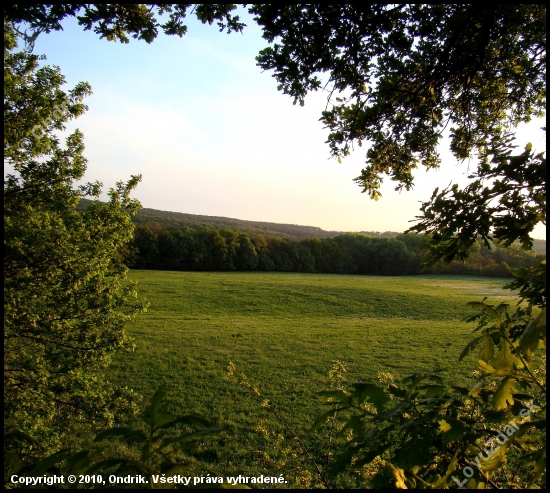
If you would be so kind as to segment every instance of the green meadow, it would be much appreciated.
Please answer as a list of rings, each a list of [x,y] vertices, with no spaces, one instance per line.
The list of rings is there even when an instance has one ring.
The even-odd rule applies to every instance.
[[[328,374],[335,359],[348,364],[346,376],[348,383],[360,381],[376,383],[379,372],[391,373],[397,380],[412,372],[444,368],[447,381],[453,384],[467,384],[475,363],[473,357],[459,364],[457,358],[472,336],[473,325],[461,320],[473,312],[465,303],[489,297],[489,302],[515,301],[510,292],[502,289],[504,279],[442,276],[379,277],[341,275],[281,273],[222,273],[143,271],[130,271],[130,279],[138,282],[139,293],[152,303],[147,313],[139,316],[129,330],[138,345],[134,352],[118,354],[109,369],[109,378],[131,387],[148,399],[162,382],[166,382],[171,410],[180,414],[194,413],[217,421],[225,430],[215,438],[206,438],[200,449],[188,457],[189,474],[252,475],[284,475],[289,482],[281,487],[316,486],[308,471],[313,469],[303,461],[300,446],[273,414],[262,408],[260,400],[267,399],[277,409],[281,418],[300,436],[314,457],[322,464],[328,451],[328,430],[323,430],[313,435],[306,433],[316,417],[327,410],[314,393],[330,389]],[[258,388],[262,398],[254,398],[249,390],[226,378],[230,361]],[[339,486],[355,487],[357,478],[350,476],[340,480]]]

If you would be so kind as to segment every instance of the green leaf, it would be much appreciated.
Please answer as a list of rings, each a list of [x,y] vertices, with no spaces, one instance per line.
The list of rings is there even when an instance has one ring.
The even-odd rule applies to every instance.
[[[544,307],[537,317],[528,324],[519,342],[519,350],[526,355],[529,359],[532,358],[534,352],[538,347],[541,336],[542,336],[544,342],[546,338],[546,307]]]
[[[139,473],[146,475],[155,474],[157,471],[148,464],[146,462],[133,460],[122,460],[118,461],[124,468],[115,473],[118,477],[126,475],[128,471],[132,471],[135,470]]]
[[[426,377],[427,379],[432,381],[435,382],[440,385],[444,385],[444,381],[442,377],[438,375],[430,373],[426,375]],[[439,371],[443,371],[445,370],[441,370]]]
[[[393,384],[389,384],[387,389],[388,393],[396,397],[402,398],[406,397],[407,393],[406,389],[402,389]]]
[[[342,430],[343,431],[347,429],[351,429],[354,435],[354,439],[360,439],[364,436],[365,432],[363,421],[361,416],[357,415],[353,415],[348,421]]]
[[[514,393],[513,396],[514,400],[522,400],[530,402],[528,401],[533,401],[535,397],[536,396],[528,394],[520,393]]]
[[[151,455],[153,451],[149,442],[145,441],[141,447],[141,461],[144,462],[149,462]]]
[[[443,432],[442,436],[443,443],[450,443],[459,440],[467,433],[467,429],[465,425],[459,420],[452,418],[447,417],[440,420],[438,420],[441,429],[439,430]]]
[[[84,473],[91,465],[97,456],[103,453],[104,449],[105,448],[101,447],[90,450],[84,450],[79,452],[68,458],[66,465],[60,469],[61,474],[65,476],[72,474],[76,474],[76,475]]]
[[[496,411],[506,409],[510,405],[514,405],[513,393],[517,392],[517,389],[515,387],[516,380],[510,376],[506,376],[501,382],[499,386],[495,392],[493,396],[492,404],[492,408]]]
[[[401,415],[410,410],[412,406],[409,402],[401,402],[396,406],[375,416],[373,419],[377,421],[386,420]]]
[[[507,450],[506,444],[501,446],[486,460],[480,461],[480,469],[485,472],[489,472],[496,471],[501,468],[503,464],[507,463],[506,448]]]
[[[164,382],[155,393],[151,401],[150,405],[144,412],[142,417],[145,422],[149,425],[154,427],[165,424],[173,419],[173,417],[166,421],[158,423],[159,417],[159,413],[162,407],[162,402],[165,397],[166,393],[166,385]]]
[[[311,427],[309,431],[310,433],[314,433],[315,432],[324,426],[326,422],[334,416],[336,412],[336,410],[330,410],[322,415],[318,418],[317,418]]]
[[[155,416],[155,429],[159,429],[164,428],[165,425],[170,424],[176,421],[174,415],[164,409],[157,409]]]
[[[418,373],[414,373],[407,376],[402,379],[401,383],[406,384],[408,383],[407,387],[410,390],[414,389],[418,383],[422,381],[425,377],[425,375],[417,374]]]
[[[4,437],[4,441],[5,443],[10,440],[15,439],[25,442],[36,447],[41,448],[41,446],[35,438],[28,434],[19,430],[15,430],[5,434]]]
[[[185,442],[180,442],[178,446],[178,449],[183,452],[197,451],[200,447],[201,443],[197,441],[187,441]]]
[[[535,460],[533,467],[533,471],[534,473],[530,479],[528,485],[529,488],[533,486],[536,482],[546,471],[546,449],[545,446],[542,450],[538,451],[538,454],[535,454],[533,457]]]
[[[458,359],[459,363],[460,362],[472,351],[476,348],[481,340],[485,338],[485,336],[480,336],[473,340],[468,343],[461,353]]]
[[[386,391],[377,385],[365,383],[357,383],[353,385],[354,390],[350,394],[351,398],[355,400],[358,405],[362,403],[366,400],[374,405],[378,413],[382,412],[385,404],[389,402],[390,398]]]
[[[485,423],[496,423],[505,425],[515,418],[511,408],[507,408],[506,410],[502,411],[494,411],[489,409],[484,412]]]
[[[425,391],[425,398],[440,397],[446,390],[445,386],[440,385],[436,385],[426,384],[428,385],[423,385],[419,387],[418,388],[419,392],[421,390]]]
[[[353,401],[355,405],[360,405],[366,400],[367,396],[367,390],[371,384],[365,383],[356,383],[352,385],[353,389],[350,393],[350,397]]]
[[[486,312],[498,323],[498,327],[502,325],[502,320],[500,316],[494,308],[488,305],[486,305],[485,308]]]
[[[542,419],[540,420],[528,421],[520,424],[518,431],[514,432],[513,438],[514,440],[521,437],[530,430],[534,428],[538,430],[546,430],[546,419]]]
[[[35,465],[27,476],[36,476],[41,475],[48,471],[51,467],[61,462],[67,458],[71,452],[71,449],[64,449],[57,452],[42,460]]]
[[[495,373],[496,371],[490,364],[480,359],[479,361],[478,359],[478,364],[480,367],[480,368],[489,373]]]
[[[512,354],[512,349],[510,343],[504,338],[500,338],[500,348],[497,356],[490,362],[495,369],[500,370],[498,369],[510,370],[514,368],[514,365],[519,365],[523,366],[520,361],[518,357]]]
[[[395,453],[395,457],[394,461],[395,465],[407,470],[415,468],[420,468],[434,461],[434,454],[430,452],[429,447],[430,449],[431,444],[424,440],[419,439],[419,437],[412,441],[408,442],[402,447],[397,449]]]
[[[332,462],[327,466],[327,470],[330,475],[335,476],[345,471],[351,465],[353,458],[357,452],[361,448],[358,446],[351,446],[342,453],[336,456]]]
[[[470,390],[464,387],[458,386],[452,386],[451,388],[458,393],[463,396],[465,396],[469,395],[470,391]]]
[[[15,453],[10,451],[4,450],[4,457],[5,463],[9,466],[8,470],[12,471],[19,471],[22,465],[22,463],[21,459],[18,454]]]
[[[488,362],[493,358],[494,352],[494,346],[493,341],[491,336],[487,335],[484,337],[485,343],[479,354],[480,359],[481,359],[486,362]]]
[[[395,487],[399,489],[408,489],[406,482],[406,476],[404,470],[400,468],[396,467],[387,460],[384,464],[387,470],[388,470],[395,481]]]
[[[474,301],[470,302],[466,302],[467,306],[470,306],[474,308],[480,308],[484,309],[487,305],[483,302],[479,302]],[[488,298],[484,298],[484,300],[486,299]]]
[[[436,481],[433,485],[434,488],[442,488],[447,482],[450,478],[452,474],[456,471],[457,467],[458,459],[455,454],[455,456],[450,461],[446,471],[445,475]]]
[[[361,457],[354,461],[352,468],[355,470],[359,469],[365,465],[371,463],[375,458],[380,456],[392,445],[388,443],[386,444],[381,444],[373,449],[368,451]]]

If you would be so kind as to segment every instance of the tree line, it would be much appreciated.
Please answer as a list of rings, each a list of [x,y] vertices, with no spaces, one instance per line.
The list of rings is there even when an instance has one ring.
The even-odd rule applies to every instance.
[[[424,270],[422,259],[428,250],[425,236],[417,234],[402,234],[392,238],[376,237],[359,233],[345,233],[329,238],[309,238],[298,241],[269,235],[251,235],[246,232],[228,229],[216,229],[205,226],[194,228],[187,227],[158,229],[154,231],[147,227],[137,226],[135,237],[126,254],[126,264],[137,269],[177,270],[188,271],[267,271],[317,273],[380,275],[415,275],[423,273],[511,277],[509,267],[518,268],[524,265],[534,265],[543,257],[532,251],[525,251],[515,244],[505,248],[495,245],[489,250],[481,247],[480,241],[476,241],[470,249],[470,256],[465,260],[448,264],[440,262]]]

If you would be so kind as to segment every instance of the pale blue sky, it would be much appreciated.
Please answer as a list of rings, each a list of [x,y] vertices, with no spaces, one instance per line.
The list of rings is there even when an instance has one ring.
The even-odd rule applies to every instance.
[[[353,181],[364,165],[365,145],[339,164],[330,157],[326,140],[328,133],[319,120],[326,103],[326,92],[307,96],[305,107],[293,106],[291,98],[277,91],[275,80],[256,66],[255,57],[268,43],[261,38],[261,29],[248,19],[244,34],[220,34],[216,26],[205,26],[189,16],[187,34],[182,38],[160,35],[152,44],[133,40],[127,45],[100,40],[98,35],[82,29],[73,18],[63,22],[64,31],[39,35],[33,53],[48,55],[45,63],[59,66],[67,81],[67,89],[80,81],[89,81],[95,94],[85,100],[90,110],[67,128],[83,130],[89,164],[85,181],[99,180],[108,188],[134,174],[143,174],[143,179],[134,194],[145,207],[187,213],[316,226],[327,230],[348,231],[404,231],[418,212],[421,201],[426,201],[436,186],[444,187],[454,180],[464,185],[468,164],[460,164],[442,147],[443,166],[437,171],[417,170],[414,191],[397,193],[391,180],[386,179],[382,189],[383,197],[377,202],[370,200]],[[546,122],[539,121],[522,129],[520,136],[523,144],[530,140],[536,148],[544,150],[546,143],[540,128]],[[535,231],[536,238],[546,238],[544,226]]]

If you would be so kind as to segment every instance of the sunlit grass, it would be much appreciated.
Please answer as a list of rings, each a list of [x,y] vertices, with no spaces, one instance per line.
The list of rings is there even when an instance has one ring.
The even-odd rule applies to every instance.
[[[361,381],[375,382],[379,372],[390,372],[398,379],[414,371],[430,370],[436,367],[447,368],[451,383],[466,383],[473,363],[456,363],[460,351],[471,338],[471,327],[460,320],[470,312],[465,303],[488,296],[493,302],[512,301],[509,292],[501,289],[505,281],[500,279],[433,276],[381,277],[279,273],[212,273],[132,271],[130,277],[139,282],[139,292],[152,303],[148,313],[140,316],[130,330],[137,343],[137,351],[118,355],[109,371],[111,378],[150,397],[161,382],[166,382],[174,411],[180,413],[195,413],[218,420],[227,429],[219,440],[206,440],[203,451],[191,458],[190,473],[201,474],[209,471],[225,475],[285,474],[297,484],[300,479],[300,459],[289,457],[282,450],[295,448],[287,433],[243,388],[226,380],[226,369],[231,360],[260,390],[261,394],[279,409],[281,414],[304,439],[319,461],[324,461],[327,434],[307,435],[306,431],[323,409],[314,392],[329,388],[327,376],[332,360],[341,360],[349,365],[348,382]],[[342,479],[342,485],[354,486],[352,476]]]

